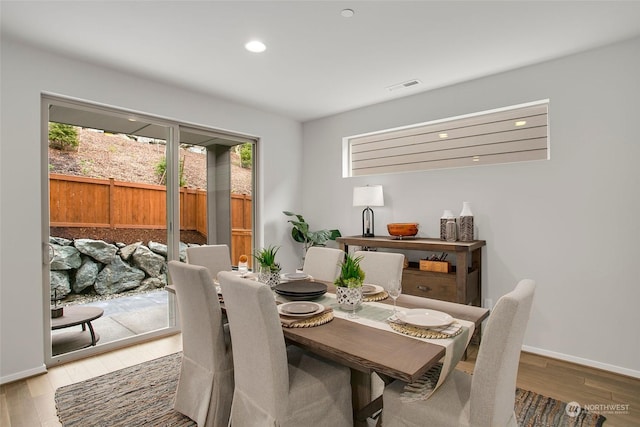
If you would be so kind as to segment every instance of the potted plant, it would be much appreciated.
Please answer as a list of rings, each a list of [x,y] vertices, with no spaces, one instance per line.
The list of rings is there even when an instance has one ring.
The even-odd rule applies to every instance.
[[[342,263],[339,277],[335,280],[337,301],[342,309],[347,310],[351,310],[349,317],[356,318],[355,311],[362,301],[362,286],[364,281],[365,275],[359,264],[363,257],[354,257],[347,253]]]
[[[281,267],[275,260],[279,247],[269,246],[255,251],[253,255],[259,266],[259,281],[273,287],[279,284]]]
[[[308,249],[313,246],[325,246],[328,240],[334,240],[342,235],[338,229],[329,230],[325,229],[315,231],[311,231],[309,225],[305,220],[303,216],[289,211],[283,211],[284,215],[296,217],[297,220],[292,219],[287,221],[293,225],[291,232],[292,238],[297,242],[303,243],[303,262]]]

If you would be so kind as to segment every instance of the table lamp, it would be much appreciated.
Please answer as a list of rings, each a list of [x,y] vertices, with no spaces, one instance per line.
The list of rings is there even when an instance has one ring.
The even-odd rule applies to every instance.
[[[366,206],[362,213],[362,237],[375,237],[374,232],[374,213],[370,206],[384,206],[383,190],[381,185],[371,185],[373,186],[354,187],[353,196],[353,206],[355,207]]]

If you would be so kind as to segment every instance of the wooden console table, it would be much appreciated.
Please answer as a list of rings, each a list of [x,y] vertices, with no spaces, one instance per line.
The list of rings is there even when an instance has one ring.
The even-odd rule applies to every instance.
[[[56,355],[91,346],[95,346],[100,336],[95,332],[91,323],[94,320],[102,316],[104,312],[102,308],[96,307],[65,306],[63,316],[51,319],[51,329],[56,330],[76,326],[81,326],[82,330],[78,331],[72,331],[52,334],[52,355]]]
[[[419,238],[411,238],[397,239],[390,236],[372,237],[348,236],[335,239],[342,249],[348,252],[348,245],[359,246],[365,248],[384,248],[402,250],[410,250],[441,253],[454,253],[455,257],[450,260],[455,262],[455,270],[449,273],[443,273],[420,270],[415,262],[410,263],[408,268],[404,269],[402,278],[403,292],[407,294],[465,304],[480,306],[482,302],[481,287],[481,257],[482,247],[486,245],[486,241],[478,240],[470,242],[449,242],[437,239]]]

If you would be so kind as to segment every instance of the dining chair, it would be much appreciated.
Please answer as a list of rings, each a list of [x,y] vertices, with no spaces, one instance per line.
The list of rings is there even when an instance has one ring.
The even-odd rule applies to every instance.
[[[390,280],[395,280],[402,281],[402,276],[404,264],[405,256],[402,254],[390,252],[366,251],[355,251],[353,257],[361,257],[360,266],[365,274],[365,283],[379,285],[386,289]],[[372,373],[371,378],[371,400],[374,400],[382,396],[385,385],[385,381],[376,373]]]
[[[476,426],[480,427],[517,426],[514,410],[516,382],[520,353],[524,335],[530,314],[535,288],[535,281],[524,279],[519,282],[514,290],[499,299],[490,315],[480,346],[473,373],[470,375],[455,369],[446,381],[425,401],[403,402],[401,396],[406,383],[396,380],[383,391],[383,423],[384,427],[433,425],[442,426]]]
[[[356,251],[354,254],[355,257],[362,257],[359,265],[365,274],[365,283],[374,284],[381,286],[386,289],[390,280],[402,280],[402,276],[405,257],[403,254],[389,252],[367,251]]]
[[[307,251],[304,259],[303,272],[313,277],[314,279],[333,283],[338,277],[340,273],[340,265],[344,258],[345,252],[339,249],[323,247],[310,247]]]
[[[187,263],[206,267],[209,271],[210,275],[213,280],[216,280],[218,272],[223,271],[230,271],[232,268],[229,246],[222,244],[220,245],[208,245],[189,247],[186,250],[186,259]]]
[[[233,342],[233,356],[235,368],[235,388],[231,413],[231,427],[260,426],[352,426],[353,421],[351,398],[350,369],[322,359],[293,345],[286,346],[274,295],[269,287],[261,283],[239,277],[231,273],[221,272],[219,276]]]
[[[223,326],[221,310],[215,286],[206,267],[186,264],[178,261],[169,261],[168,266],[170,277],[175,289],[182,333],[183,350],[181,369],[174,404],[174,409],[195,421],[198,426],[227,426],[230,415],[234,383],[233,362],[229,330]]]

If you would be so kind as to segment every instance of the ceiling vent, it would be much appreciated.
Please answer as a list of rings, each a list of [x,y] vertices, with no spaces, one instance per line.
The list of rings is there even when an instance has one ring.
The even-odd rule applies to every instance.
[[[395,91],[395,90],[407,88],[418,85],[421,83],[419,80],[415,79],[394,85],[387,87],[387,90],[391,91]]]

